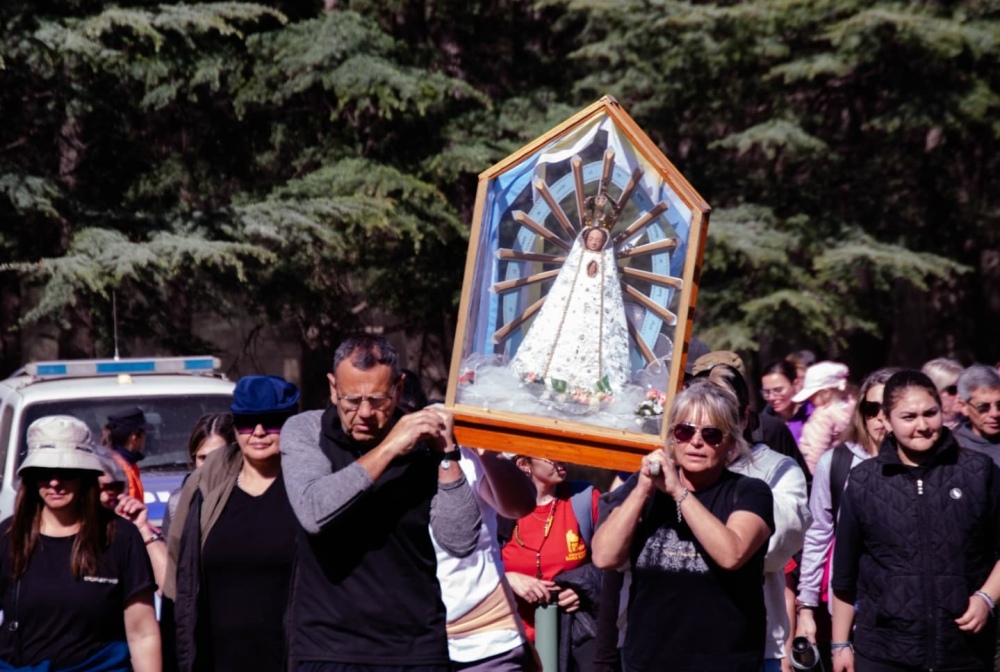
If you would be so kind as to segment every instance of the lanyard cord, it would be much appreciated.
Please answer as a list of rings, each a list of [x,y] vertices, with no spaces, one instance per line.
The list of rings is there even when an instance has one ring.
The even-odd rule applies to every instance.
[[[545,522],[542,540],[536,552],[536,578],[542,579],[541,558],[542,548],[550,533],[553,525],[555,512],[558,501],[558,498],[554,498],[547,518]],[[519,533],[519,524],[516,523],[514,529],[514,537],[519,546],[523,548],[526,547]]]

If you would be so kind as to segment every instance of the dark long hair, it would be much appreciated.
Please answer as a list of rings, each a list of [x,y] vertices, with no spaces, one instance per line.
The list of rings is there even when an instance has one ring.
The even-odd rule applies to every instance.
[[[236,437],[234,431],[234,419],[231,413],[209,413],[201,416],[196,422],[189,437],[188,450],[191,460],[195,461],[195,456],[202,443],[212,435],[218,435],[225,439],[228,444],[236,443]]]
[[[81,486],[76,500],[73,504],[80,518],[80,528],[73,545],[71,560],[71,568],[74,578],[96,573],[98,567],[98,560],[103,551],[109,547],[114,537],[115,515],[100,505],[98,477],[96,472],[81,471]],[[18,579],[26,570],[39,541],[42,510],[45,505],[38,491],[36,470],[30,469],[23,474],[17,496],[11,527],[9,527],[11,572],[13,578]]]
[[[940,408],[942,404],[937,387],[929,377],[918,370],[904,369],[896,372],[886,381],[883,393],[883,408],[886,418],[889,418],[891,411],[902,396],[911,388],[923,389],[931,396]]]
[[[112,449],[123,448],[131,436],[140,432],[142,430],[137,430],[126,427],[117,426],[109,423],[104,426],[102,431],[101,442],[102,445]]]
[[[761,378],[767,375],[774,374],[778,374],[782,375],[788,379],[790,383],[794,384],[798,376],[798,372],[794,364],[786,360],[775,360],[767,364],[763,369],[761,374]]]

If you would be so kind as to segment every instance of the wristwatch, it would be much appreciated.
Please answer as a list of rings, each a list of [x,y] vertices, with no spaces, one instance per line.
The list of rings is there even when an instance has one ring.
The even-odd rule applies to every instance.
[[[451,468],[453,462],[461,459],[461,451],[457,448],[453,450],[441,453],[440,458],[440,467],[446,470]]]

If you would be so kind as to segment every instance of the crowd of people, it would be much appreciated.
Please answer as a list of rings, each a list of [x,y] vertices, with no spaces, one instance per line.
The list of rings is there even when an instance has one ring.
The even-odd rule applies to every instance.
[[[810,653],[835,672],[994,671],[1000,572],[1000,371],[939,358],[918,369],[878,369],[855,385],[847,366],[801,353],[764,366],[759,380],[764,409],[754,410],[752,382],[738,354],[714,351],[691,363],[684,387],[665,414],[667,445],[645,456],[638,472],[618,474],[608,493],[568,479],[567,465],[543,457],[492,452],[455,444],[452,414],[424,397],[417,377],[401,368],[397,353],[384,338],[365,335],[346,339],[334,352],[327,409],[301,412],[297,386],[277,376],[246,376],[236,383],[230,413],[203,416],[192,429],[188,450],[194,469],[169,502],[161,530],[148,519],[137,468],[149,426],[138,407],[112,414],[100,441],[74,416],[47,416],[30,424],[14,515],[0,524],[0,670],[77,671],[127,670],[353,672],[540,671],[539,649],[558,632],[545,672],[773,672],[793,670],[793,651]]]

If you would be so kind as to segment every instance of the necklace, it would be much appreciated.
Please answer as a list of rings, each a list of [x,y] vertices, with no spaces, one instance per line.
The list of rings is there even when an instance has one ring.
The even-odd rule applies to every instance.
[[[536,578],[542,579],[541,556],[542,548],[550,533],[554,520],[554,516],[558,500],[554,498],[544,525],[543,532],[543,537],[538,549],[528,549],[535,550],[536,556]],[[524,543],[519,534],[519,524],[515,524],[513,534],[518,545],[523,548],[527,548]]]
[[[549,521],[549,514],[539,515],[536,511],[532,511],[530,515],[536,520],[543,521]],[[553,503],[558,499],[554,496],[553,496],[551,501]],[[545,505],[551,502],[549,502],[544,502]],[[541,506],[541,503],[538,505]]]

